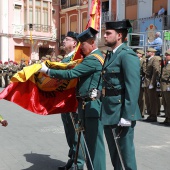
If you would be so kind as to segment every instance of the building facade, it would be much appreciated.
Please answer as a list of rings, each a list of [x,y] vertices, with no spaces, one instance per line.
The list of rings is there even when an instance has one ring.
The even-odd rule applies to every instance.
[[[59,4],[57,1],[47,0],[1,0],[0,3],[0,59],[4,62],[10,60],[16,61],[19,63],[23,57],[27,63],[32,59],[38,60],[47,53],[48,49],[52,48],[57,49],[58,42],[57,39],[58,38],[57,31],[57,27],[59,24],[59,14],[56,12],[59,11]]]
[[[89,16],[89,11],[93,0],[0,0],[0,60],[5,61],[11,60],[19,62],[23,57],[28,62],[32,59],[38,60],[47,53],[50,48],[55,49],[55,55],[62,53],[62,41],[68,31],[74,31],[80,33],[85,30]],[[133,26],[132,32],[135,33],[147,32],[148,30],[154,32],[158,30],[167,33],[163,30],[169,30],[170,26],[170,0],[101,0],[101,26],[98,44],[101,49],[105,49],[103,37],[105,30],[105,21],[115,20],[130,19]],[[163,16],[157,16],[161,4],[167,13]],[[154,25],[157,21],[158,25]],[[145,29],[146,22],[148,24]]]

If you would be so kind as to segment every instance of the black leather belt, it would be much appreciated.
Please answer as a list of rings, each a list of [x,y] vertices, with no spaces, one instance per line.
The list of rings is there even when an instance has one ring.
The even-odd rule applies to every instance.
[[[76,97],[78,101],[78,102],[82,102],[85,101],[83,102],[93,101],[95,99],[88,97],[78,97],[80,96]]]
[[[105,89],[105,96],[117,96],[121,94],[125,93],[125,89]]]
[[[170,81],[164,80],[163,80],[160,82],[170,83]]]

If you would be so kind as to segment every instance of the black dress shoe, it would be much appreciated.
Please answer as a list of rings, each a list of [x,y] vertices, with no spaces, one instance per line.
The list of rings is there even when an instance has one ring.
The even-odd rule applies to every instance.
[[[170,126],[170,122],[165,121],[163,122],[158,122],[161,124],[165,126]]]
[[[143,120],[145,122],[157,122],[157,119],[154,119],[148,118]]]
[[[58,167],[58,170],[69,170],[71,168],[74,161],[71,159],[69,159],[65,166],[62,166]]]
[[[58,170],[69,170],[65,167],[67,166],[62,166],[58,167]]]
[[[161,115],[158,117],[163,117],[164,119],[165,115]]]
[[[165,121],[164,126],[170,126],[170,122],[166,122]]]

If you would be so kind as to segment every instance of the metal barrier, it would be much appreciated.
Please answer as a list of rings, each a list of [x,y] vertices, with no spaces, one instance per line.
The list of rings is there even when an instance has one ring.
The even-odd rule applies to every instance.
[[[166,50],[169,49],[170,49],[170,30],[158,30],[160,31],[150,32],[149,31],[147,32],[132,33],[128,33],[128,40],[127,44],[130,48],[135,49],[139,49],[139,48],[144,50],[146,53],[146,50],[150,47],[154,47],[159,45],[149,45],[148,43],[148,39],[149,35],[153,34],[154,36],[156,32],[160,32],[161,34],[162,42],[163,42],[161,47],[162,49],[162,54],[164,55]]]

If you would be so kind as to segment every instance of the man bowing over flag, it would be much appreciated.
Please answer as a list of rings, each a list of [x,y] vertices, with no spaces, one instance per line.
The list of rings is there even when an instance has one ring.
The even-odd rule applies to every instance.
[[[38,71],[49,75],[50,77],[60,79],[66,79],[71,80],[69,79],[79,78],[78,86],[76,90],[78,99],[78,116],[82,126],[85,130],[85,138],[92,162],[91,166],[89,159],[87,159],[87,164],[88,170],[92,170],[92,165],[93,166],[95,170],[106,170],[105,157],[105,151],[103,137],[103,127],[100,120],[100,108],[101,104],[99,98],[94,98],[90,92],[95,88],[99,88],[101,91],[100,72],[101,74],[102,67],[104,60],[102,54],[97,47],[96,42],[96,34],[99,32],[91,27],[90,27],[77,36],[78,39],[81,43],[80,47],[85,57],[83,61],[72,69],[68,70],[58,70],[50,69],[42,62],[42,68]]]

